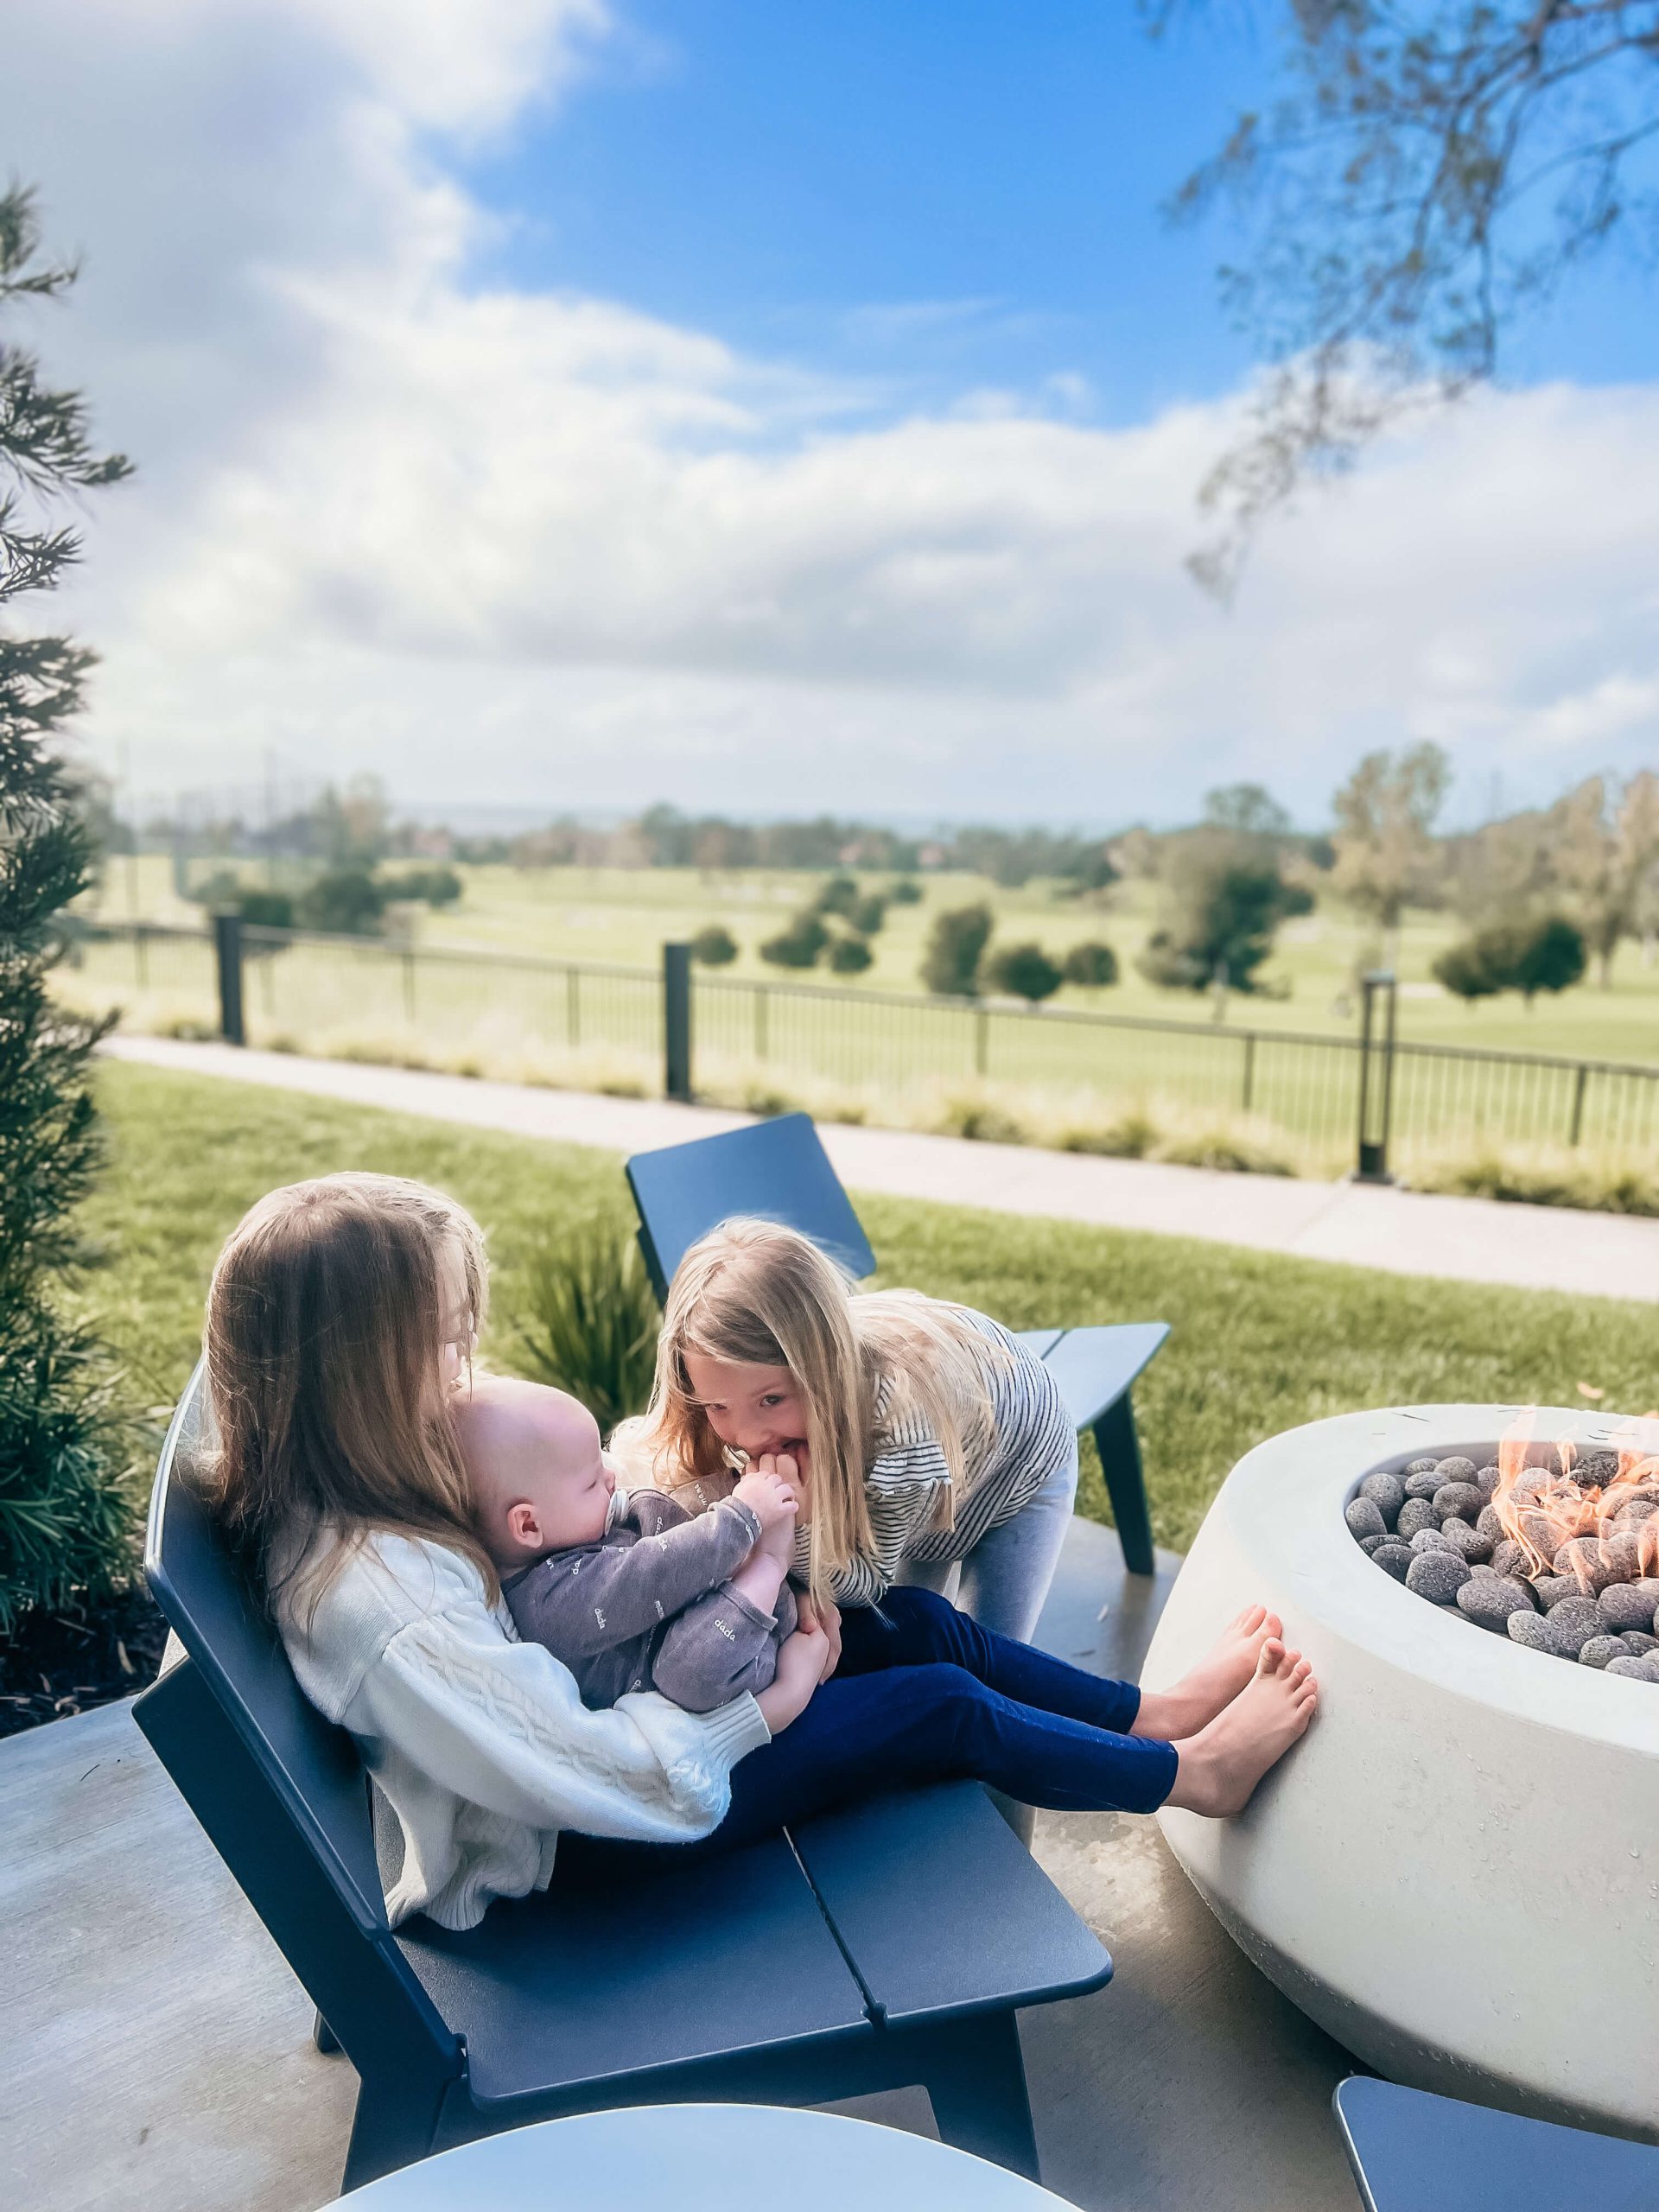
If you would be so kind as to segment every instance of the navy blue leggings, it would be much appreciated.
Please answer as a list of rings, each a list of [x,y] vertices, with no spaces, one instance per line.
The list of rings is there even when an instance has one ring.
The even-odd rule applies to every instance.
[[[733,1769],[730,1810],[717,1829],[696,1844],[660,1845],[600,1841],[568,1834],[559,1846],[562,1873],[592,1854],[614,1867],[617,1854],[684,1859],[728,1850],[861,1797],[946,1779],[976,1778],[1023,1802],[1050,1809],[1151,1811],[1164,1802],[1176,1777],[1177,1755],[1169,1742],[1128,1736],[1141,1695],[1135,1686],[1098,1678],[980,1625],[928,1590],[893,1588],[877,1607],[843,1613],[842,1663],[796,1720]]]

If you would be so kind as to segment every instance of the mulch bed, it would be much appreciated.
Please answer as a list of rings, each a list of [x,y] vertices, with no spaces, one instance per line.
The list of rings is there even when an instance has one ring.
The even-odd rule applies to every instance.
[[[166,1638],[166,1623],[142,1584],[86,1615],[31,1615],[16,1636],[0,1639],[0,1738],[134,1694],[156,1677]]]

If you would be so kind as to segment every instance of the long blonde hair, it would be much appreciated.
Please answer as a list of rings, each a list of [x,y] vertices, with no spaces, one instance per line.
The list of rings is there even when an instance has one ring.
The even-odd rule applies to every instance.
[[[276,1611],[296,1573],[303,1573],[310,1612],[346,1558],[374,1529],[435,1541],[474,1558],[493,1590],[495,1573],[475,1529],[470,1493],[441,1381],[445,1255],[455,1257],[477,1328],[486,1309],[487,1273],[481,1232],[467,1211],[439,1192],[410,1179],[344,1172],[278,1189],[255,1204],[229,1237],[214,1268],[207,1305],[205,1356],[218,1446],[203,1475],[222,1524],[270,1610]],[[336,1540],[314,1550],[313,1539],[326,1529]]]
[[[685,1361],[688,1351],[741,1363],[788,1368],[805,1404],[810,1483],[810,1587],[816,1598],[830,1595],[831,1579],[873,1546],[865,1469],[894,1430],[918,1421],[938,1439],[952,1484],[941,1503],[940,1526],[950,1526],[968,1450],[995,1430],[986,1375],[1000,1351],[961,1309],[906,1290],[863,1294],[813,1241],[791,1228],[763,1219],[736,1217],[721,1224],[686,1252],[669,1287],[648,1411],[618,1429],[613,1447],[662,1488],[717,1480],[730,1471],[725,1451],[693,1393]]]

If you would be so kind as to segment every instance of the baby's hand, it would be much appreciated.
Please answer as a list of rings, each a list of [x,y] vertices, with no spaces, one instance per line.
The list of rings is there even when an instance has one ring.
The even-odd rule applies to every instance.
[[[760,1523],[763,1539],[778,1529],[792,1529],[798,1504],[793,1490],[781,1474],[769,1470],[746,1474],[736,1485],[733,1496],[753,1512]]]

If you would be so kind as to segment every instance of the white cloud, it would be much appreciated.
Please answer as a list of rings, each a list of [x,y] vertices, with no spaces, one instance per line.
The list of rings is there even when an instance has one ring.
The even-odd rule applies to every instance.
[[[81,300],[50,332],[51,358],[86,380],[143,477],[101,505],[76,613],[105,651],[92,734],[129,741],[146,785],[251,779],[267,746],[323,773],[376,767],[407,796],[597,806],[655,797],[766,810],[813,806],[1105,819],[1179,814],[1211,782],[1260,777],[1311,818],[1361,747],[1439,736],[1480,780],[1495,764],[1541,783],[1653,756],[1659,691],[1651,576],[1659,571],[1659,389],[1499,396],[1389,449],[1354,482],[1270,535],[1230,617],[1197,595],[1179,565],[1198,530],[1192,494],[1235,415],[1230,401],[1109,431],[1087,426],[1087,391],[1061,362],[1037,394],[964,393],[947,412],[870,420],[868,394],[600,300],[476,290],[467,277],[480,216],[445,170],[430,133],[500,129],[525,102],[566,90],[608,19],[591,0],[361,0],[361,4],[25,0],[11,27],[0,126],[91,264]]]

